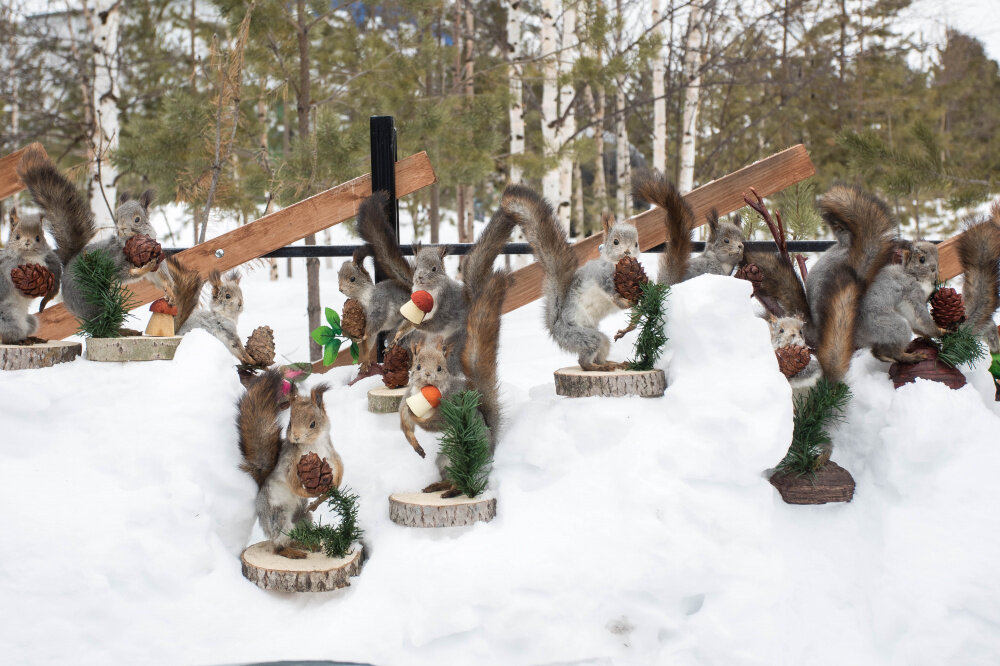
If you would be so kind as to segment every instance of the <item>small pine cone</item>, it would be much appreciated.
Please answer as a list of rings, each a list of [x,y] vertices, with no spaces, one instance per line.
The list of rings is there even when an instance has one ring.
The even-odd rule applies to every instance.
[[[788,345],[777,349],[776,348],[775,353],[779,364],[779,368],[786,378],[791,378],[806,368],[810,361],[811,355],[810,351],[807,347],[799,345]]]
[[[637,302],[642,295],[641,286],[648,282],[648,278],[642,266],[635,257],[625,256],[616,264],[614,276],[614,284],[617,292],[624,298],[632,303]]]
[[[333,480],[332,470],[329,464],[325,459],[320,459],[317,453],[309,453],[301,457],[297,465],[297,472],[300,482],[305,490],[312,496],[319,496],[328,490],[332,484]]]
[[[161,245],[155,240],[144,234],[138,234],[129,238],[124,247],[124,252],[125,256],[130,263],[137,267],[143,266],[153,260],[157,260],[157,267],[164,258]]]
[[[359,339],[364,337],[366,325],[366,315],[362,305],[357,299],[349,298],[345,302],[341,319],[341,327],[344,334],[353,339]]]
[[[259,366],[269,366],[274,363],[275,354],[275,350],[273,330],[268,326],[260,326],[253,331],[247,340],[245,347],[247,353],[255,362]]]
[[[383,373],[382,378],[385,386],[390,389],[405,386],[408,382],[408,376],[411,363],[410,352],[404,347],[398,345],[394,345],[386,349],[382,365],[383,369]]]
[[[932,317],[938,326],[945,329],[954,329],[965,320],[965,313],[963,297],[952,288],[944,287],[935,291],[930,300]]]
[[[38,264],[22,264],[12,269],[10,275],[13,285],[26,296],[30,298],[43,297],[50,293],[54,286],[54,275],[46,266]]]
[[[763,279],[763,273],[757,264],[749,263],[742,266],[736,271],[735,278],[747,280],[753,283],[761,282]]]

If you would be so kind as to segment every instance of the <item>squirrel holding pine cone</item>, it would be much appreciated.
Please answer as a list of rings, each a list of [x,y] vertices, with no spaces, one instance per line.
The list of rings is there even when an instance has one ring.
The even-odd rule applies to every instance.
[[[38,325],[35,316],[29,313],[30,302],[41,296],[43,305],[58,292],[63,267],[56,253],[49,247],[43,231],[41,217],[37,216],[20,218],[14,208],[9,214],[12,230],[7,244],[0,252],[0,344],[21,344],[33,342]]]

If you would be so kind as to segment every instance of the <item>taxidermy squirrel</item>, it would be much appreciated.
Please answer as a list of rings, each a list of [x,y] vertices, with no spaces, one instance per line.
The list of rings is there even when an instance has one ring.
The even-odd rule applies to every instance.
[[[343,476],[343,464],[330,439],[330,423],[323,404],[323,396],[329,387],[325,383],[315,386],[308,397],[298,395],[293,384],[289,397],[284,394],[284,381],[280,372],[272,369],[254,378],[237,403],[237,421],[240,451],[244,461],[240,467],[256,481],[258,488],[256,503],[257,515],[264,533],[273,543],[276,554],[293,559],[302,559],[308,554],[286,535],[297,522],[310,519],[307,501],[311,496],[298,479],[297,465],[302,456],[313,452],[328,462],[333,473],[332,487],[339,487]],[[279,415],[290,402],[290,418],[286,436],[282,437]]]
[[[502,206],[521,225],[538,261],[545,273],[545,322],[551,336],[562,349],[577,353],[580,368],[590,371],[607,371],[625,368],[628,364],[607,361],[610,339],[599,330],[600,321],[617,309],[629,309],[632,305],[617,292],[614,283],[615,265],[625,256],[639,256],[638,233],[634,225],[626,222],[616,223],[609,215],[603,218],[604,240],[598,257],[579,267],[575,252],[569,244],[565,231],[556,219],[551,204],[531,189],[520,185],[509,185],[503,193]]]
[[[64,304],[71,313],[82,320],[98,314],[95,307],[87,303],[75,281],[73,268],[78,257],[93,250],[104,249],[117,266],[121,280],[126,284],[146,277],[162,288],[170,288],[165,279],[166,270],[158,271],[159,259],[152,259],[141,267],[132,266],[123,253],[126,241],[137,234],[144,234],[155,240],[155,230],[149,221],[149,207],[155,197],[151,189],[134,199],[126,191],[120,195],[115,213],[115,236],[91,243],[97,231],[93,215],[75,187],[55,166],[41,150],[28,148],[17,168],[17,173],[44,212],[44,218],[56,242],[56,252],[66,270],[62,286]]]
[[[672,285],[703,274],[729,275],[742,260],[745,239],[739,226],[728,221],[720,221],[717,212],[713,210],[707,217],[709,233],[704,252],[697,257],[691,258],[691,233],[694,228],[694,213],[675,186],[654,170],[639,170],[632,178],[635,199],[648,202],[664,210],[666,214],[664,218],[668,239],[667,245],[661,257],[658,282]]]
[[[764,317],[768,324],[771,338],[772,348],[776,350],[791,345],[807,347],[803,332],[805,321],[797,316],[777,317],[766,311]],[[816,384],[822,376],[822,371],[816,356],[811,356],[808,365],[796,374],[787,379],[793,391],[793,400],[804,394]]]
[[[33,335],[37,329],[37,320],[29,311],[29,306],[34,297],[25,294],[15,286],[11,273],[20,266],[27,264],[36,264],[46,267],[54,276],[54,285],[43,297],[41,309],[59,290],[62,266],[56,253],[50,248],[44,235],[41,216],[19,218],[15,209],[11,208],[10,216],[12,229],[7,245],[0,250],[0,341],[4,344],[29,344],[38,341]]]
[[[196,328],[204,329],[222,342],[240,362],[253,363],[246,353],[237,328],[238,319],[243,310],[243,295],[240,285],[241,275],[236,271],[232,271],[224,276],[217,271],[210,272],[208,281],[211,286],[211,301],[208,309],[198,307],[204,282],[197,272],[185,269],[174,257],[166,259],[172,286],[174,303],[178,311],[175,320],[176,335],[183,335]]]
[[[993,315],[1000,305],[1000,199],[993,204],[990,220],[970,224],[957,240],[957,250],[964,273],[962,292],[965,305],[966,321],[974,333],[984,338],[991,353],[1000,353],[1000,339]]]

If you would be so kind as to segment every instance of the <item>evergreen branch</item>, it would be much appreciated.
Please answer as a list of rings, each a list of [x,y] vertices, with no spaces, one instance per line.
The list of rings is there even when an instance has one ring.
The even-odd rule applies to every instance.
[[[441,412],[446,424],[441,436],[439,452],[449,461],[444,473],[458,490],[470,497],[475,497],[481,494],[487,487],[492,457],[490,449],[489,430],[479,412],[479,407],[481,396],[477,391],[468,390],[460,392],[441,402]]]
[[[125,286],[114,261],[106,250],[101,249],[89,252],[81,256],[73,266],[74,277],[86,302],[98,310],[96,315],[80,320],[78,332],[87,337],[104,338],[118,337],[123,324],[130,316],[129,311],[138,306],[139,302]]]
[[[794,411],[794,422],[792,442],[786,455],[777,466],[777,472],[798,476],[811,475],[815,473],[820,455],[830,447],[832,441],[827,430],[828,426],[843,419],[843,413],[852,395],[848,387],[844,382],[834,383],[824,377],[805,395],[796,400]]]
[[[361,539],[364,533],[358,524],[358,496],[347,488],[341,489],[331,488],[312,505],[313,509],[324,501],[339,516],[340,521],[337,527],[312,522],[308,519],[300,521],[286,535],[307,550],[314,551],[323,550],[327,557],[334,558],[346,557],[352,545]]]
[[[670,290],[668,285],[654,282],[651,280],[641,285],[642,294],[630,313],[630,328],[640,327],[640,331],[636,339],[633,351],[634,357],[628,362],[631,370],[651,370],[661,355],[663,346],[667,340],[664,328],[665,324],[665,302]]]
[[[971,367],[975,367],[978,362],[988,357],[987,349],[980,337],[975,335],[970,326],[962,325],[953,331],[949,331],[937,340],[940,347],[937,359],[951,367],[957,367],[963,364],[967,364]]]

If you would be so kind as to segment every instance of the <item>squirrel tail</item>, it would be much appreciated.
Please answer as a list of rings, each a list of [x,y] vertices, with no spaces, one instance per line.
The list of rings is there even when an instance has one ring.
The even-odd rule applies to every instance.
[[[532,189],[522,185],[508,185],[502,196],[501,207],[523,230],[545,275],[545,295],[546,323],[551,333],[563,308],[579,262],[563,228],[556,219],[551,204]]]
[[[357,217],[357,229],[363,240],[370,245],[377,265],[391,280],[408,290],[412,289],[413,268],[403,256],[399,246],[398,240],[390,227],[385,211],[389,198],[385,191],[376,191],[359,205]]]
[[[817,350],[817,357],[825,377],[834,383],[842,381],[849,368],[852,356],[855,350],[855,334],[863,293],[863,286],[853,269],[845,268],[833,276],[831,285],[825,293],[826,297],[818,310],[818,320],[815,324],[818,331]]]
[[[506,212],[501,205],[496,211],[471,250],[462,263],[463,282],[466,287],[467,293],[475,293],[484,287],[485,282],[490,277],[494,261],[508,241],[516,225],[516,219]]]
[[[995,221],[982,221],[970,225],[959,237],[957,243],[957,253],[964,272],[964,281],[962,289],[966,312],[966,318],[975,333],[982,334],[994,326],[992,316],[1000,305],[1000,227]],[[995,206],[995,211],[1000,218],[1000,206]]]
[[[481,395],[480,411],[490,432],[491,448],[495,448],[501,419],[497,370],[497,357],[502,306],[506,292],[514,281],[509,271],[495,271],[487,278],[483,287],[471,303],[467,321],[467,338],[462,353],[462,367],[467,379],[467,388],[477,390]]]
[[[821,215],[838,238],[848,237],[848,263],[859,278],[867,285],[872,281],[877,273],[891,261],[893,249],[893,239],[896,223],[887,205],[877,197],[856,187],[837,186],[833,188],[823,196],[820,202]]]
[[[178,313],[175,317],[175,330],[179,330],[198,306],[204,281],[197,272],[183,267],[175,257],[171,256],[167,260],[168,269],[171,280],[174,298]]]
[[[41,149],[33,146],[27,149],[17,167],[17,173],[28,189],[37,205],[41,207],[57,246],[56,253],[64,266],[82,251],[96,234],[96,226],[92,212],[77,189],[56,167]]]
[[[667,244],[661,257],[659,281],[671,285],[682,281],[687,271],[692,249],[691,232],[694,226],[694,213],[677,188],[661,174],[653,170],[643,169],[632,175],[633,198],[653,204],[665,211],[664,223],[667,231]]]
[[[262,486],[277,464],[281,446],[281,431],[278,419],[283,397],[282,392],[283,378],[279,370],[272,369],[254,378],[237,403],[237,425],[239,440],[239,447],[243,460],[239,468],[248,473],[256,481],[258,488]]]

